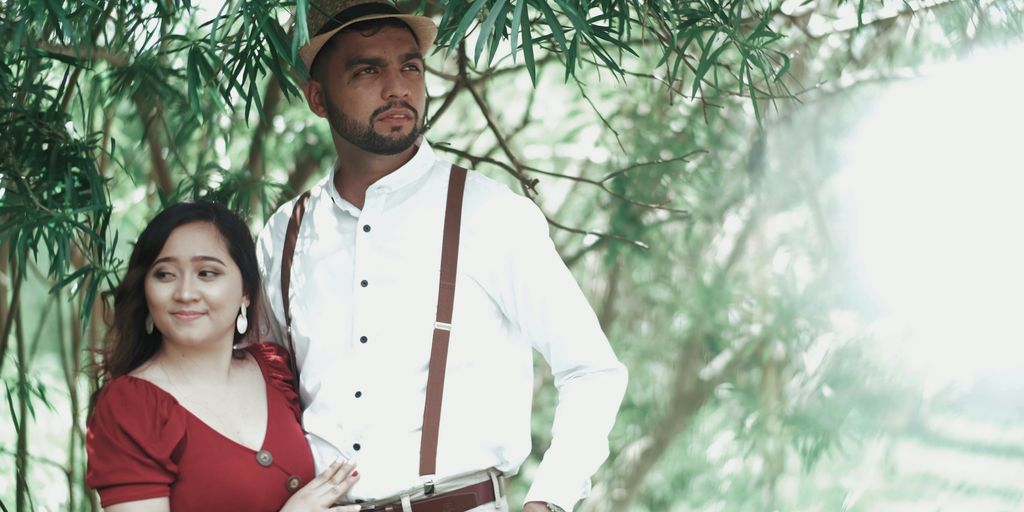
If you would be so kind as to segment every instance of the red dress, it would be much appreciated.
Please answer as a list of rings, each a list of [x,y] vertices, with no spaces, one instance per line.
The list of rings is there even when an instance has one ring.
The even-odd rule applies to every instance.
[[[291,386],[291,374],[287,362],[287,352],[276,344],[262,343],[245,348],[258,362],[266,383],[267,427],[261,451],[254,451],[221,435],[182,407],[173,396],[150,382],[130,376],[115,378],[101,391],[93,414],[89,421],[86,446],[88,455],[87,484],[98,491],[104,507],[120,503],[169,496],[171,511],[278,511],[294,491],[310,481],[315,471],[310,451],[299,421],[301,412],[297,397]]]

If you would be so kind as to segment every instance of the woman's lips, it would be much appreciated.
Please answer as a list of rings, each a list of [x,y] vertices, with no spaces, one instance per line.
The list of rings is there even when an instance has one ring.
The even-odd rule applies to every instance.
[[[183,320],[193,320],[199,318],[205,314],[201,312],[190,311],[172,312],[172,316],[178,319]]]

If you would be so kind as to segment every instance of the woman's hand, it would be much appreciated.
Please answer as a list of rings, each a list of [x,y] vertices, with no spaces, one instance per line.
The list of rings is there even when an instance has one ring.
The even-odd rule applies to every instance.
[[[280,512],[319,512],[323,511],[342,512],[357,512],[361,509],[359,505],[331,506],[342,496],[348,492],[359,478],[358,472],[354,470],[355,464],[335,462],[324,471],[299,490],[285,503]]]

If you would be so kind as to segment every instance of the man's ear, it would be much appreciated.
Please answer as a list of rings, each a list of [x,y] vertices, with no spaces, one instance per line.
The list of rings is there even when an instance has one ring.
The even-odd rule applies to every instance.
[[[324,98],[325,90],[324,85],[318,81],[311,78],[303,85],[303,91],[310,109],[313,113],[322,118],[327,118],[327,111]]]

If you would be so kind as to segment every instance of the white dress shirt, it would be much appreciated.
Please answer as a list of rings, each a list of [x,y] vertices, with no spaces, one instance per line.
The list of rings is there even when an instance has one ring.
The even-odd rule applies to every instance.
[[[437,303],[441,245],[450,163],[438,159],[425,141],[410,162],[368,187],[362,210],[340,197],[330,174],[312,188],[295,251],[290,289],[293,338],[300,375],[304,422],[318,470],[322,470],[339,456],[357,460],[361,478],[349,495],[354,499],[380,499],[419,486],[419,449],[429,356]],[[535,476],[526,501],[547,501],[569,510],[589,492],[590,478],[609,454],[607,438],[625,390],[627,371],[614,355],[589,304],[549,238],[547,222],[534,203],[479,173],[469,172],[465,190],[455,302],[442,407],[437,462],[437,478],[495,467],[507,475],[515,474],[531,451],[532,349],[539,351],[552,368],[559,397],[551,444]],[[294,198],[273,215],[259,236],[258,252],[271,331],[280,338],[284,318],[280,287],[281,253]]]

